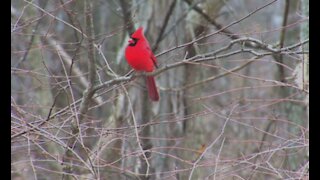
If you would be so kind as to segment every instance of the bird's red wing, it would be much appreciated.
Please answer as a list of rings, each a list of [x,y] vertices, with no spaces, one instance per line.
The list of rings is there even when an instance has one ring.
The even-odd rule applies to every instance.
[[[150,57],[155,67],[158,68],[157,60],[150,48],[148,44],[147,49],[149,53],[150,51]]]

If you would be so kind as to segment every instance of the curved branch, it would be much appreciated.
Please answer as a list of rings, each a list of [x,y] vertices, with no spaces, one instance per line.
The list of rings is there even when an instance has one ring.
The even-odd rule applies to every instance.
[[[167,53],[172,51],[178,49],[194,44],[194,43],[206,38],[210,37],[224,31],[226,29],[244,20],[261,10],[277,1],[278,0],[274,0],[260,7],[248,14],[238,20],[235,21],[214,32],[200,37],[194,40],[189,42],[182,45],[177,46],[165,51],[158,54],[157,56],[160,56]]]

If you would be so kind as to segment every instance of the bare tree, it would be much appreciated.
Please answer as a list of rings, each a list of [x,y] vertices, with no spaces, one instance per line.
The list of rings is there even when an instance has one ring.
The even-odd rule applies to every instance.
[[[176,0],[158,1],[154,0],[84,1],[67,0],[51,1],[38,1],[18,0],[11,3],[11,90],[11,157],[12,179],[287,179],[309,179],[309,173],[309,111],[309,33],[309,0],[262,1],[244,0]],[[157,70],[151,73],[141,74],[130,69],[123,56],[129,35],[142,25],[159,63]],[[144,75],[155,75],[160,94],[160,102],[153,102],[148,99]]]

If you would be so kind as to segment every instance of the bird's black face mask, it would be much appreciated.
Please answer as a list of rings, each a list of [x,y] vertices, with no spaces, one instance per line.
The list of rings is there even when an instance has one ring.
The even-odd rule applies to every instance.
[[[129,42],[129,46],[135,46],[137,43],[139,39],[135,38],[131,38],[128,42]]]

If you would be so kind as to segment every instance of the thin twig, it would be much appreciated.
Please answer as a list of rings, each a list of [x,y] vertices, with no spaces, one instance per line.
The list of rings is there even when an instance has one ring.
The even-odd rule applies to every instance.
[[[238,105],[235,105],[231,110],[228,116],[227,116],[225,121],[221,129],[221,131],[214,141],[207,147],[205,149],[201,155],[199,157],[194,163],[188,179],[191,180],[192,178],[193,173],[196,168],[197,165],[205,154],[206,154],[207,151],[212,148],[212,147],[221,137],[224,133],[227,123],[228,123],[233,112]]]
[[[147,170],[145,176],[146,177],[150,176],[149,175],[150,164],[145,154],[145,150],[144,152],[142,145],[141,147],[141,143],[138,131],[138,124],[135,117],[132,103],[130,99],[129,93],[128,93],[126,89],[122,84],[122,87],[127,97],[130,109],[130,112],[133,120],[134,126],[135,135],[137,139],[137,143],[139,148],[140,149],[143,156],[147,165]]]
[[[214,172],[213,171],[214,176],[213,179],[215,180],[216,178],[216,173],[217,175],[216,171],[218,168],[217,169],[218,163],[222,149],[223,145],[224,145],[225,137],[224,137],[221,143],[221,145],[219,149],[218,154],[215,161]]]

